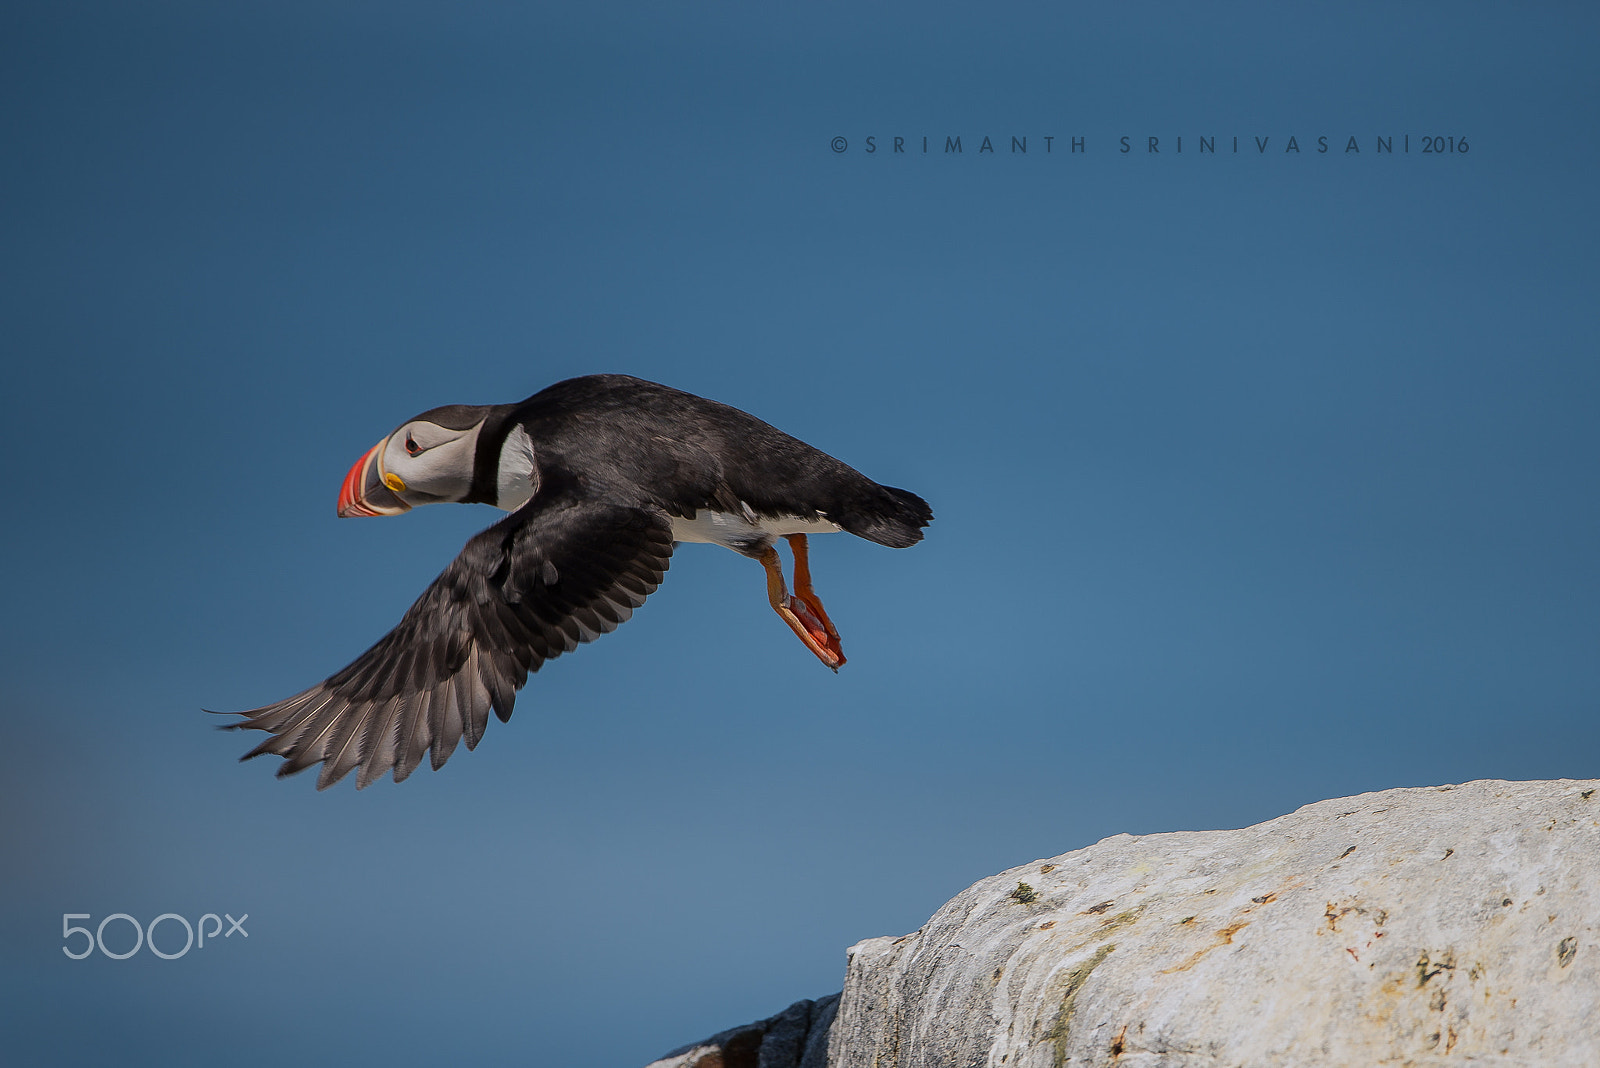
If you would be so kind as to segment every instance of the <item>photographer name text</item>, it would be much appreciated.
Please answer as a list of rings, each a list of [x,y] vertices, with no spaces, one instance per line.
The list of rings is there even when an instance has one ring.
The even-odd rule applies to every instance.
[[[1415,155],[1460,155],[1470,152],[1470,142],[1465,135],[1402,133],[1361,137],[1353,134],[1301,136],[1295,134],[1235,135],[1130,135],[1092,140],[1086,135],[919,135],[913,136],[869,134],[854,142],[842,135],[833,137],[829,145],[836,155],[856,151],[863,155],[984,156],[990,155],[1037,156],[1140,155],[1144,156],[1311,155],[1372,156]]]

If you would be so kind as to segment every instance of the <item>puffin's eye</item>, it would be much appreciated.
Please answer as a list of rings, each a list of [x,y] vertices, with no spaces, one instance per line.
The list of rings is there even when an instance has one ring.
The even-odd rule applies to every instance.
[[[405,449],[411,456],[415,456],[419,455],[422,449],[415,441],[412,436],[408,434],[405,443]]]

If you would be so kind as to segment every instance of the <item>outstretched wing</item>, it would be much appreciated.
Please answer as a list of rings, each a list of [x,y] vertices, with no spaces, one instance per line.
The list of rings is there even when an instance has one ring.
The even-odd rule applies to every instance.
[[[545,662],[618,627],[662,581],[674,544],[666,517],[641,509],[592,501],[537,498],[474,538],[406,613],[399,625],[351,664],[317,686],[278,703],[243,713],[246,719],[229,727],[266,730],[272,735],[241,759],[270,754],[284,757],[280,778],[322,762],[317,789],[325,789],[357,767],[359,789],[392,768],[396,783],[408,777],[429,750],[435,770],[446,761],[462,738],[474,749],[484,733],[491,707],[503,722],[511,717],[515,691]]]

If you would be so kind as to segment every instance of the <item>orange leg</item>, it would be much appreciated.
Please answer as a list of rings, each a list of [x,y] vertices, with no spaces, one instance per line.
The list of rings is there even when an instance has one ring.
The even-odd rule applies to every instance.
[[[776,549],[768,547],[759,558],[766,569],[769,600],[773,608],[822,663],[835,671],[846,662],[837,632],[812,588],[805,535],[786,535],[795,557],[795,596],[790,596],[785,584]]]
[[[795,597],[803,602],[814,614],[816,622],[821,623],[829,639],[828,646],[839,655],[839,663],[845,662],[839,644],[839,634],[829,618],[818,596],[813,589],[808,559],[808,547],[807,536],[803,534],[785,535],[794,557]]]

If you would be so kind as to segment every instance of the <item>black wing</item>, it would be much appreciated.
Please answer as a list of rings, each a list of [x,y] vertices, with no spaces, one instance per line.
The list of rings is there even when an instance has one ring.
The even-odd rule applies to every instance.
[[[674,544],[666,517],[638,508],[570,498],[551,500],[537,496],[524,507],[476,536],[405,614],[398,626],[350,665],[317,686],[278,703],[244,713],[246,720],[229,727],[266,730],[273,734],[241,759],[270,754],[284,757],[280,778],[322,762],[317,789],[325,789],[358,767],[357,787],[362,788],[392,767],[396,783],[410,775],[430,748],[432,767],[439,769],[463,737],[471,750],[483,736],[491,707],[503,722],[511,717],[515,691],[546,661],[614,629],[662,582]]]

